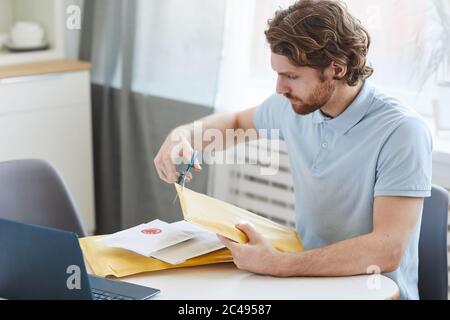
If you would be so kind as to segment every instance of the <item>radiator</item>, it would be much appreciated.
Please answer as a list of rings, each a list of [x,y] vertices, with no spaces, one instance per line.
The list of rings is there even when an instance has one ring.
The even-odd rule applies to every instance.
[[[213,172],[213,187],[211,193],[214,197],[233,204],[286,226],[295,227],[294,202],[293,180],[289,168],[289,161],[287,153],[286,146],[283,141],[279,146],[273,147],[265,140],[248,143],[241,152],[234,150],[228,150],[228,154],[234,154],[243,164],[239,164],[215,165]],[[256,156],[262,152],[276,152],[276,157],[260,159]],[[271,175],[263,175],[261,170],[265,168],[278,168],[278,173]],[[225,157],[221,153],[218,157]]]

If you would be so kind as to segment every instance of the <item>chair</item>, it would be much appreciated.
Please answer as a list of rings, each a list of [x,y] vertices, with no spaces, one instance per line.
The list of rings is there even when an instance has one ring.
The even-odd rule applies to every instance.
[[[448,300],[448,275],[447,252],[447,240],[449,200],[448,192],[444,189],[437,186],[432,186],[431,197],[425,199],[422,220],[419,243],[419,282],[418,280],[419,295],[421,300]]]
[[[0,163],[0,218],[45,226],[74,232],[81,236],[85,236],[86,233],[76,209],[73,201],[62,179],[55,169],[47,162],[39,160],[18,160]]]

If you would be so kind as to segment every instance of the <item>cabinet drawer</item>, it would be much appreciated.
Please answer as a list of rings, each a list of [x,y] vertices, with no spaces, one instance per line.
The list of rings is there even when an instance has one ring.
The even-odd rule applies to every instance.
[[[48,74],[35,76],[4,79],[0,80],[0,114],[30,111],[41,109],[60,107],[76,104],[88,103],[90,101],[89,92],[89,71],[81,71],[77,72]]]

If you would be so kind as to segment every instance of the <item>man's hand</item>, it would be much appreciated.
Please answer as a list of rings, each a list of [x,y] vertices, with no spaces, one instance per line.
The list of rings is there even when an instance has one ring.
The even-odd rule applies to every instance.
[[[252,108],[236,113],[220,113],[211,115],[197,121],[201,131],[194,134],[195,127],[195,123],[187,124],[174,129],[164,142],[154,160],[155,167],[160,178],[167,183],[174,183],[178,180],[179,176],[175,166],[176,160],[182,158],[188,163],[190,162],[193,154],[193,144],[192,137],[198,134],[202,137],[202,141],[195,141],[195,145],[200,142],[203,149],[211,143],[210,139],[203,141],[203,133],[209,129],[214,129],[220,131],[224,140],[222,147],[230,147],[236,143],[235,139],[231,139],[231,145],[228,145],[226,140],[227,130],[231,130],[242,129],[244,132],[250,129],[255,129],[253,118],[256,108]],[[200,163],[196,163],[193,168],[195,172],[201,171]],[[237,138],[243,138],[245,142],[247,138],[245,134],[238,134]],[[186,184],[192,179],[192,174],[186,175]],[[215,151],[224,150],[214,148]]]
[[[240,269],[255,273],[274,276],[282,276],[279,266],[280,258],[284,254],[274,248],[268,240],[264,238],[249,224],[243,224],[235,226],[247,235],[249,242],[245,244],[240,244],[233,241],[222,236],[218,235],[219,238],[222,242],[231,252],[236,266]]]
[[[190,133],[186,130],[180,128],[174,130],[166,139],[154,160],[155,167],[160,178],[164,181],[171,184],[176,182],[180,175],[175,166],[176,160],[182,158],[189,162],[193,154],[193,149],[190,142]],[[185,182],[188,183],[192,180],[192,174],[189,172],[186,176]],[[197,172],[201,171],[201,167],[197,162],[193,169]]]

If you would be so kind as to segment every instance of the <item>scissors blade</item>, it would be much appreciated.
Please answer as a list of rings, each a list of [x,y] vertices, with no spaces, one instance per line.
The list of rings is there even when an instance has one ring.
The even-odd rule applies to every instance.
[[[194,151],[190,162],[187,167],[185,171],[183,171],[180,173],[180,177],[178,178],[177,183],[178,184],[182,186],[182,190],[184,190],[185,183],[186,177],[187,175],[195,164],[197,157],[198,152],[196,151]],[[177,193],[173,201],[173,204],[176,204],[175,203],[178,198],[178,193]]]

